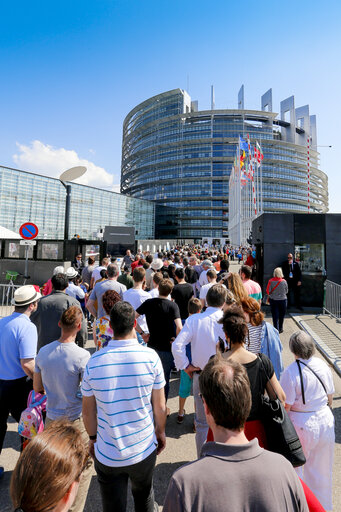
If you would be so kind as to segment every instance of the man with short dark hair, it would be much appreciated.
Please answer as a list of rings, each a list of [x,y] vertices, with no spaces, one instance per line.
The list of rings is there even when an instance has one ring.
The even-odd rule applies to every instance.
[[[245,510],[301,512],[309,512],[302,486],[291,464],[282,456],[260,448],[256,438],[249,442],[244,433],[244,426],[251,408],[251,392],[246,370],[239,363],[216,356],[207,363],[199,378],[199,385],[206,418],[214,437],[214,442],[208,442],[202,448],[199,460],[188,464],[175,472],[170,481],[163,508],[163,512],[183,512],[191,510],[198,512],[208,511],[213,512],[233,512]]]
[[[145,282],[146,270],[142,267],[136,267],[133,272],[133,287],[123,293],[123,300],[129,302],[136,311],[141,304],[150,298],[149,293],[143,289]],[[137,323],[140,328],[144,333],[148,333],[148,328],[145,316],[143,315],[138,318]]]
[[[172,341],[179,333],[182,327],[178,305],[167,298],[173,289],[173,282],[169,279],[162,279],[159,284],[159,296],[145,301],[136,309],[136,318],[138,319],[140,315],[145,315],[149,332],[149,336],[145,334],[141,328],[137,325],[137,330],[143,337],[145,342],[148,342],[148,346],[155,349],[161,360],[163,367],[166,383],[165,389],[166,401],[168,397],[170,375],[174,362],[171,350]]]
[[[32,322],[36,325],[38,333],[38,350],[43,346],[58,339],[61,334],[61,330],[58,324],[63,312],[71,306],[75,305],[81,308],[79,301],[73,297],[67,295],[65,292],[68,286],[68,277],[64,274],[60,273],[51,277],[52,287],[52,293],[42,298],[39,302],[37,310],[31,316]],[[81,328],[76,337],[76,343],[83,348],[87,340],[87,323],[83,315]]]
[[[106,270],[110,262],[110,261],[108,257],[104,257],[101,262],[101,265],[98,266],[94,268],[92,273],[90,285],[90,286],[91,291],[94,287],[97,281],[101,280],[101,270]]]
[[[220,262],[220,270],[217,276],[217,283],[218,283],[227,276],[227,275],[229,271],[229,261],[226,259],[222,259]]]
[[[172,351],[177,369],[186,371],[191,378],[193,375],[193,394],[195,406],[196,442],[198,456],[200,455],[200,451],[207,438],[208,428],[200,395],[199,386],[199,375],[212,355],[216,355],[216,346],[220,339],[224,341],[225,337],[222,327],[218,322],[223,316],[223,308],[227,292],[226,287],[220,284],[216,284],[207,291],[206,299],[208,307],[204,313],[198,313],[191,316],[187,319],[183,328],[175,340],[172,345]],[[192,363],[190,363],[186,354],[186,345],[191,343]]]
[[[128,249],[127,248],[125,256],[123,258],[122,263],[122,267],[127,266],[129,270],[131,269],[131,265],[134,260],[134,256],[132,255],[130,250]]]
[[[152,277],[155,272],[155,271],[151,266],[151,265],[153,261],[153,256],[150,254],[149,253],[146,257],[146,263],[150,264],[149,265],[148,269],[146,269],[145,280],[146,278],[146,283],[145,288],[146,286],[146,291],[149,291],[152,287]]]
[[[83,405],[83,420],[90,439],[90,452],[95,458],[95,466],[98,476],[104,511],[125,512],[127,502],[127,485],[130,478],[136,510],[142,512],[154,512],[153,474],[157,455],[164,449],[166,442],[165,434],[166,410],[164,391],[165,382],[161,362],[155,350],[138,344],[135,332],[136,322],[134,308],[127,302],[121,301],[115,304],[110,314],[110,324],[114,333],[114,339],[109,341],[108,345],[92,356],[87,365],[82,383]]]
[[[288,284],[288,309],[294,304],[297,309],[302,310],[300,300],[300,296],[302,281],[302,275],[299,263],[293,259],[293,254],[289,253],[286,261],[282,264],[282,268],[284,277]]]
[[[206,275],[208,282],[207,284],[206,284],[201,287],[199,296],[203,309],[206,305],[206,298],[208,291],[213,285],[217,283],[216,279],[217,275],[216,271],[212,268],[207,271]]]
[[[185,271],[183,267],[178,267],[175,271],[175,278],[177,282],[173,289],[171,293],[172,298],[179,307],[181,319],[184,322],[188,317],[188,303],[190,299],[194,294],[193,286],[185,281]]]
[[[103,308],[102,302],[102,298],[104,294],[107,290],[115,290],[123,299],[123,295],[126,290],[126,286],[116,281],[119,274],[119,267],[115,264],[109,264],[106,270],[107,275],[107,279],[103,281],[96,283],[94,288],[92,291],[89,299],[86,306],[89,312],[96,318],[100,318],[106,314]],[[95,304],[97,300],[97,310]]]
[[[239,270],[239,274],[243,282],[243,284],[246,290],[248,295],[256,300],[260,303],[261,303],[262,297],[262,291],[260,285],[256,282],[251,279],[252,271],[251,267],[247,265],[242,265],[240,269]]]
[[[128,266],[124,266],[123,270],[119,276],[117,278],[117,282],[118,282],[126,286],[127,290],[133,287],[133,280],[130,274],[130,271]]]

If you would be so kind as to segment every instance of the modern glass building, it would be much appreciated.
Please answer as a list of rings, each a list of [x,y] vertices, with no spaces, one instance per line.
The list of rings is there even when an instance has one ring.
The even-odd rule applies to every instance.
[[[310,165],[310,212],[325,213],[328,209],[328,186],[327,177],[319,168],[319,154],[317,150],[316,127],[316,116],[309,115],[309,106],[295,108],[293,95],[280,103],[280,115],[272,111],[272,93],[271,89],[261,97],[261,110],[245,110],[244,105],[244,87],[238,94],[238,109],[215,110],[213,99],[210,111],[198,111],[198,102],[192,101],[188,93],[180,89],[172,90],[153,97],[136,106],[125,118],[123,126],[121,181],[121,192],[132,197],[154,201],[179,210],[177,221],[179,225],[178,238],[198,238],[202,237],[223,238],[228,236],[228,217],[229,177],[240,135],[244,137],[249,134],[252,143],[260,142],[264,156],[262,167],[263,185],[263,212],[308,212],[308,200],[307,164],[308,160],[307,139],[310,145],[309,159]]]
[[[1,210],[0,225],[17,233],[22,223],[29,221],[33,222],[38,226],[39,232],[38,238],[59,239],[64,239],[64,222],[66,195],[65,189],[59,180],[24,171],[0,166],[0,206]],[[70,226],[70,236],[77,234],[86,239],[93,239],[97,233],[107,225],[120,226],[134,226],[136,231],[136,238],[151,239],[155,238],[155,203],[126,196],[118,193],[78,184],[71,183],[72,188],[71,197]]]

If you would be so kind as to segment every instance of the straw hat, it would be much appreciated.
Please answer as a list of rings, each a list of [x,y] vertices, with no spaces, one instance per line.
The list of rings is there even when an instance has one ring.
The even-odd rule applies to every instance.
[[[163,266],[164,265],[162,260],[159,258],[155,259],[154,259],[151,264],[151,268],[156,271],[161,269]]]
[[[68,279],[72,279],[76,277],[78,274],[78,272],[72,267],[70,267],[66,269],[66,274]]]
[[[20,307],[23,306],[28,305],[40,299],[43,296],[38,292],[37,292],[33,285],[25,285],[15,290],[14,294],[14,298],[11,300],[12,305]]]

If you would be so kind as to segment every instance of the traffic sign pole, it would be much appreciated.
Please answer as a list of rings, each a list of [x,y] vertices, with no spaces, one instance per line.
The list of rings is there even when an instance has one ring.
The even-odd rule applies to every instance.
[[[26,279],[28,275],[28,251],[29,247],[27,246],[25,246],[25,273],[24,271],[25,279]]]

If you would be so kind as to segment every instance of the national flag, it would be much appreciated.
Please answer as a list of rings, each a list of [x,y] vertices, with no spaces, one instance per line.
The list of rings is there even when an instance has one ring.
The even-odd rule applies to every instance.
[[[246,157],[245,152],[243,149],[241,156],[240,154],[240,166],[241,170],[244,165],[246,163],[244,162]]]
[[[259,165],[262,161],[264,157],[264,156],[262,152],[261,148],[258,142],[256,142],[256,147],[254,147],[254,154],[255,158]]]
[[[239,145],[241,150],[248,151],[248,144],[240,135],[239,137]]]

